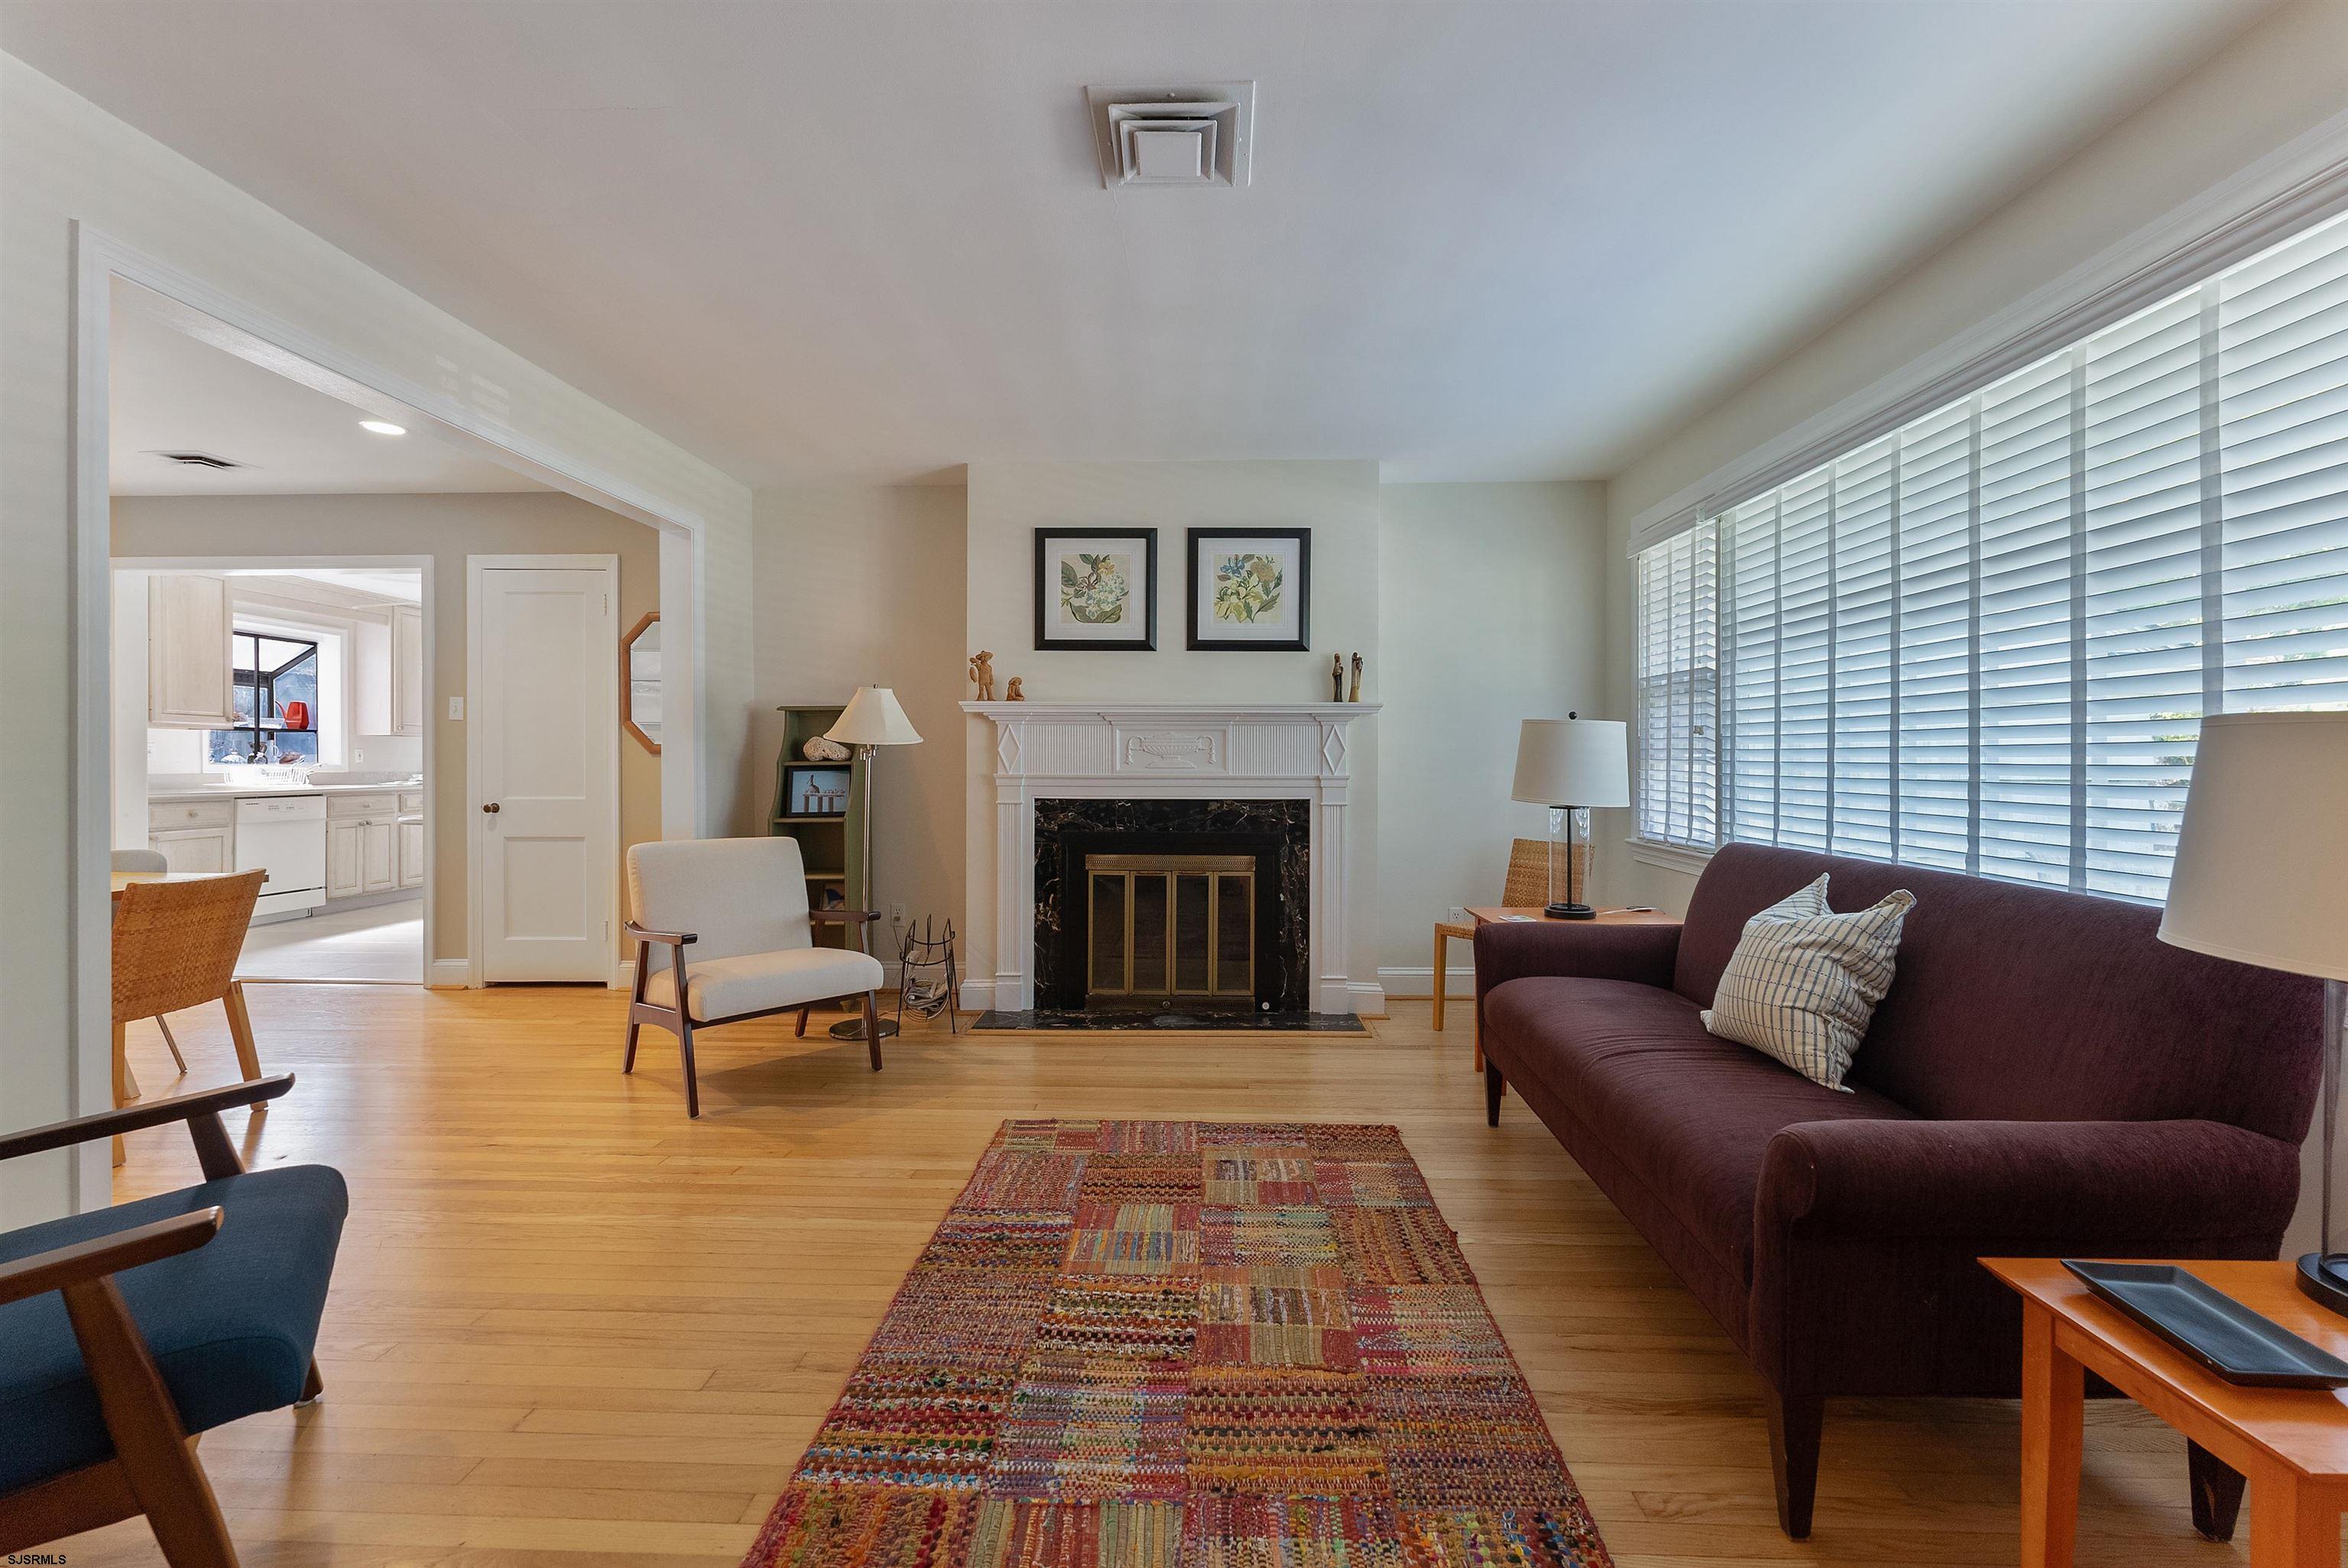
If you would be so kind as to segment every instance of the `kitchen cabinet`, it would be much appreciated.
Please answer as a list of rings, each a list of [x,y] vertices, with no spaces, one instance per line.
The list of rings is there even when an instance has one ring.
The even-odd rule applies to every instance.
[[[232,868],[232,829],[226,825],[150,833],[150,847],[165,855],[170,873],[224,873]]]
[[[391,619],[391,733],[407,736],[421,736],[425,732],[427,694],[424,689],[422,615],[419,608],[395,607]]]
[[[421,737],[428,705],[424,683],[423,626],[420,607],[394,606],[386,623],[361,621],[353,641],[353,682],[355,733],[366,735],[388,734]]]
[[[399,796],[394,793],[330,795],[327,807],[327,896],[329,899],[389,891],[402,886],[399,845]]]
[[[326,830],[326,864],[325,885],[328,900],[355,897],[363,892],[363,855],[364,822],[355,820],[341,821],[329,820]]]
[[[364,821],[361,860],[363,891],[369,893],[390,891],[398,886],[396,850],[396,824],[394,818],[382,818]]]
[[[398,885],[402,887],[420,887],[425,880],[425,837],[423,817],[417,815],[397,818],[397,845]]]
[[[148,579],[148,700],[149,726],[166,728],[226,729],[235,727],[232,645],[233,615],[227,578],[182,573],[157,573]]]

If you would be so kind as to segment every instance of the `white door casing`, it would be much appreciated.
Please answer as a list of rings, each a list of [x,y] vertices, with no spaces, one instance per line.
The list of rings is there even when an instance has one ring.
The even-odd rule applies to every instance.
[[[469,652],[467,720],[475,970],[481,982],[609,981],[613,971],[618,829],[617,559],[610,556],[469,557]]]

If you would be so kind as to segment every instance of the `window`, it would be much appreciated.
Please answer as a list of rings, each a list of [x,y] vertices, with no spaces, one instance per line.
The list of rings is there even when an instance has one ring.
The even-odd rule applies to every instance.
[[[208,732],[207,759],[212,763],[255,763],[318,760],[319,686],[317,641],[272,633],[238,630],[232,638],[232,664],[238,729]],[[287,703],[303,704],[299,727],[286,728]]]
[[[1674,771],[1720,748],[1719,837],[1905,861],[2151,901],[2164,896],[2201,717],[2222,710],[2348,707],[2348,220],[2332,220],[1768,491],[1715,511],[1702,529],[1657,545],[1639,557],[1640,834],[1686,844],[1703,795]],[[1703,639],[1717,596],[1718,712],[1705,706]],[[1701,580],[1716,551],[1717,585]]]
[[[1638,712],[1639,761],[1635,807],[1643,836],[1660,844],[1708,847],[1715,842],[1717,760],[1714,745],[1716,672],[1716,630],[1713,601],[1717,577],[1713,526],[1703,524],[1640,556],[1637,577]]]

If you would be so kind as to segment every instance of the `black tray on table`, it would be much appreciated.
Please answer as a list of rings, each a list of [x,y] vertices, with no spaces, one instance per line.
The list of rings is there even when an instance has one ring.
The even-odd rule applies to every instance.
[[[2223,1379],[2246,1386],[2324,1389],[2348,1388],[2348,1363],[2218,1291],[2180,1266],[2166,1265],[2064,1261],[2064,1266],[2091,1289]]]

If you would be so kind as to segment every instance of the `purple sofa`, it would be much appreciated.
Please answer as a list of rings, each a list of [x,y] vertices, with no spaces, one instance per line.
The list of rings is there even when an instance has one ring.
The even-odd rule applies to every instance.
[[[1993,1255],[2272,1258],[2299,1193],[2299,1153],[2319,1086],[2320,988],[2316,982],[2195,955],[2157,941],[2157,908],[1921,868],[1750,845],[1727,845],[1709,862],[1681,927],[1542,923],[1481,926],[1474,952],[1490,1121],[1510,1085],[1724,1327],[1766,1382],[1781,1524],[1796,1539],[1808,1533],[1825,1398],[1922,1395],[2013,1397],[2019,1390],[2019,1301],[1974,1261]],[[1914,891],[1893,981],[1859,1053],[1848,1093],[1829,1091],[1751,1049],[1711,1036],[1699,1021],[1749,917],[1828,870],[1832,907],[1857,910],[1900,886]]]

